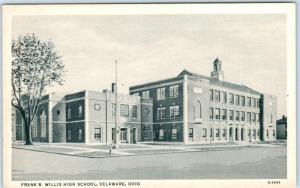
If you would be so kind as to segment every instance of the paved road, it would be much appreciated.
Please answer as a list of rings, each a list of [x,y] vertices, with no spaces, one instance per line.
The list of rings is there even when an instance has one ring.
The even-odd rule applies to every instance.
[[[17,149],[13,149],[13,161],[12,170],[13,180],[61,180],[65,179],[70,180],[99,179],[233,179],[237,178],[252,179],[269,179],[286,178],[286,146],[279,146],[277,147],[264,147],[242,148],[239,150],[214,151],[179,153],[133,156],[127,156],[107,158],[88,158],[68,156]]]

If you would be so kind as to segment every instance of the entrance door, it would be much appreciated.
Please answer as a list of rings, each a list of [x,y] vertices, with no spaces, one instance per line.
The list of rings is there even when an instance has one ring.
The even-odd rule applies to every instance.
[[[121,128],[120,133],[120,142],[124,142],[122,143],[127,142],[127,129],[125,128]]]
[[[131,143],[135,144],[136,142],[136,128],[133,128],[131,134]]]

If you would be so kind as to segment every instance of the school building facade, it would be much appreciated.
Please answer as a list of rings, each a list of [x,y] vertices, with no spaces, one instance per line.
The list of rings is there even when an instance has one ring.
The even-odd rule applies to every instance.
[[[103,92],[89,91],[83,91],[66,95],[64,94],[52,93],[43,97],[41,102],[35,119],[32,124],[31,134],[33,142],[64,143],[106,144],[110,144],[114,142],[116,133],[115,128],[117,123],[117,139],[118,143],[134,143],[144,141],[152,141],[152,99],[144,99],[140,97],[120,94],[117,95],[118,106],[116,109],[116,94],[112,91],[104,90]],[[24,127],[20,114],[16,111],[16,136],[16,140],[25,140]]]
[[[246,86],[232,83],[224,81],[224,74],[222,70],[222,62],[217,59],[213,62],[213,70],[210,77],[201,75],[185,70],[175,77],[163,80],[143,84],[130,87],[130,94],[152,99],[153,101],[153,141],[196,143],[237,142],[252,142],[272,140],[276,140],[276,128],[277,100],[276,96],[261,93]]]

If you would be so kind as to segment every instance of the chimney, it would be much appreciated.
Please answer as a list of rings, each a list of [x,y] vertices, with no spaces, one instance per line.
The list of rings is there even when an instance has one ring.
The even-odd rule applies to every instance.
[[[112,93],[115,93],[116,91],[116,83],[112,83],[111,85],[111,89]]]

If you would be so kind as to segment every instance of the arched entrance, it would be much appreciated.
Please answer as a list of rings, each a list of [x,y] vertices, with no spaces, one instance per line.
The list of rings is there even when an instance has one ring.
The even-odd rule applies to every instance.
[[[238,136],[239,132],[237,127],[235,130],[235,140],[238,140]]]

